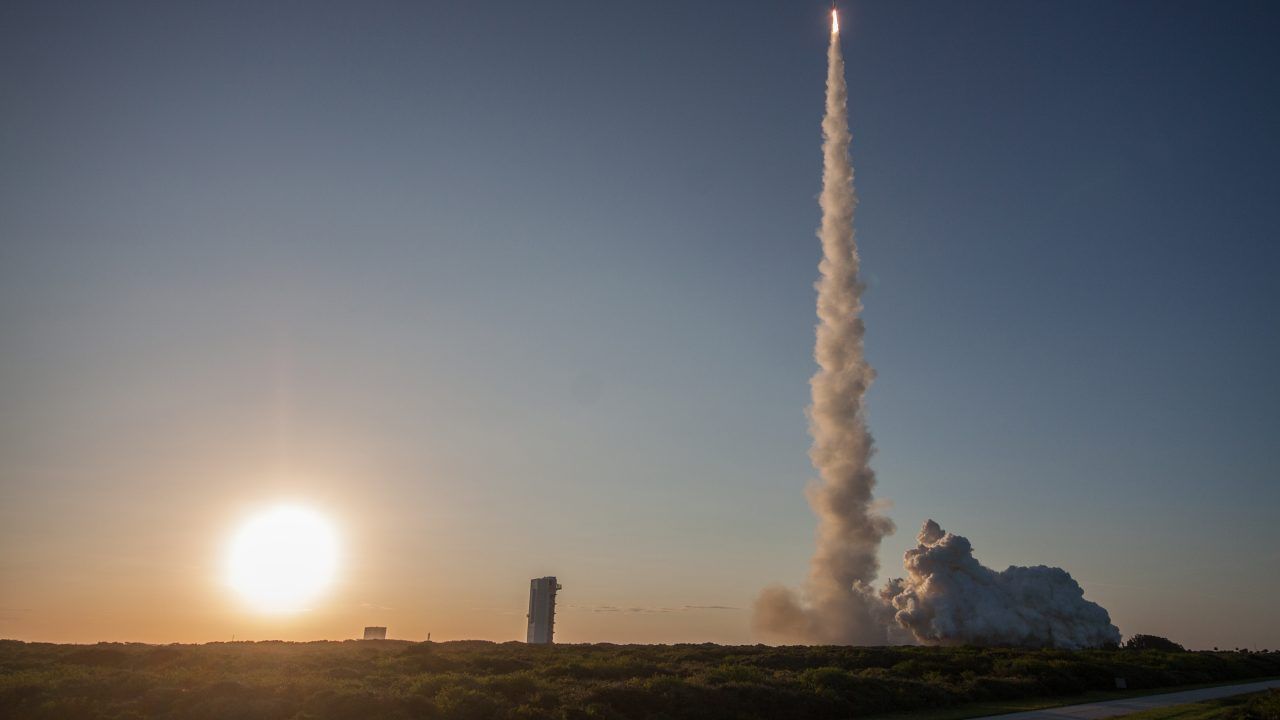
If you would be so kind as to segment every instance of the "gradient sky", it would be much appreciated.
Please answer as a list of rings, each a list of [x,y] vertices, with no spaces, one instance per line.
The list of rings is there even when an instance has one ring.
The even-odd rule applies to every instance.
[[[0,26],[0,637],[51,641],[347,638],[376,623],[397,637],[522,639],[528,578],[556,573],[563,585],[558,640],[751,642],[748,606],[762,586],[802,580],[813,544],[805,415],[812,363],[826,2],[487,2],[463,3],[3,3]],[[900,573],[900,557],[926,517],[971,539],[983,563],[1065,566],[1126,634],[1158,633],[1195,647],[1280,646],[1280,555],[1275,528],[1280,509],[1280,247],[1280,6],[1267,2],[931,2],[843,1],[870,359],[880,373],[868,405],[883,496],[900,530],[883,547],[884,576]],[[220,555],[244,514],[287,499],[331,515],[345,540],[340,584],[309,612],[285,620],[247,613],[223,586]]]

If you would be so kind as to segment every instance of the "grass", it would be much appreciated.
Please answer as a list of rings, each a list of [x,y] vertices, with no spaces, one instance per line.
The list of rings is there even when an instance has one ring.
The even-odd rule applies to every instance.
[[[1154,709],[1121,716],[1126,720],[1280,720],[1280,690],[1269,690],[1263,692]]]
[[[948,720],[1208,684],[1220,684],[1280,675],[1280,653],[1182,652],[1119,650],[1033,650],[1009,648],[831,647],[576,645],[541,647],[519,643],[366,641],[294,643],[273,642],[159,646],[138,644],[61,645],[0,641],[0,717],[17,719],[104,720],[235,718],[246,720],[434,719],[439,720],[840,720],[889,716],[919,720]],[[1115,677],[1126,678],[1131,691],[1114,691]]]
[[[1116,690],[1100,690],[1068,695],[1017,699],[986,702],[973,702],[958,706],[919,711],[888,713],[872,717],[867,720],[951,720],[964,720],[971,718],[1014,713],[1096,702],[1101,702],[1235,684],[1243,681],[1215,682],[1172,686],[1160,688]],[[1248,682],[1280,679],[1280,676],[1249,678]],[[1129,714],[1124,718],[1136,718],[1138,714]]]

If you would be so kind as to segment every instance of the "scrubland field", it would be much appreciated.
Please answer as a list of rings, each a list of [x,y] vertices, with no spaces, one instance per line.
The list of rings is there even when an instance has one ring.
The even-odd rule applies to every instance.
[[[1280,653],[1136,651],[1127,649],[1086,651],[902,647],[880,648],[683,645],[665,646],[567,645],[548,647],[478,642],[419,643],[388,641],[222,643],[160,646],[137,644],[62,645],[0,641],[0,717],[8,718],[359,719],[390,718],[617,718],[809,720],[881,716],[944,718],[1030,706],[1033,700],[1114,691],[1116,677],[1125,678],[1129,691],[1280,676]]]
[[[1273,689],[1265,692],[1230,697],[1202,702],[1166,707],[1124,716],[1124,720],[1280,720],[1280,690]]]

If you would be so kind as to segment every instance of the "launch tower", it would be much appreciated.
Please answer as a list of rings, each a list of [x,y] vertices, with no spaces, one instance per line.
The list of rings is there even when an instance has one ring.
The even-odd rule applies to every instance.
[[[562,588],[554,576],[531,579],[528,618],[527,642],[531,644],[551,644],[553,640],[556,593]]]

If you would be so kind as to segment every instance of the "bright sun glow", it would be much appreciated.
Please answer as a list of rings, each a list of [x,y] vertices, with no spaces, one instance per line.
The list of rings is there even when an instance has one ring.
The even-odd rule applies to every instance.
[[[228,577],[230,585],[255,609],[265,612],[290,612],[306,609],[308,604],[332,583],[337,569],[338,544],[336,535],[330,523],[322,516],[307,508],[295,506],[279,506],[253,517],[240,528],[232,539],[228,556]]]

